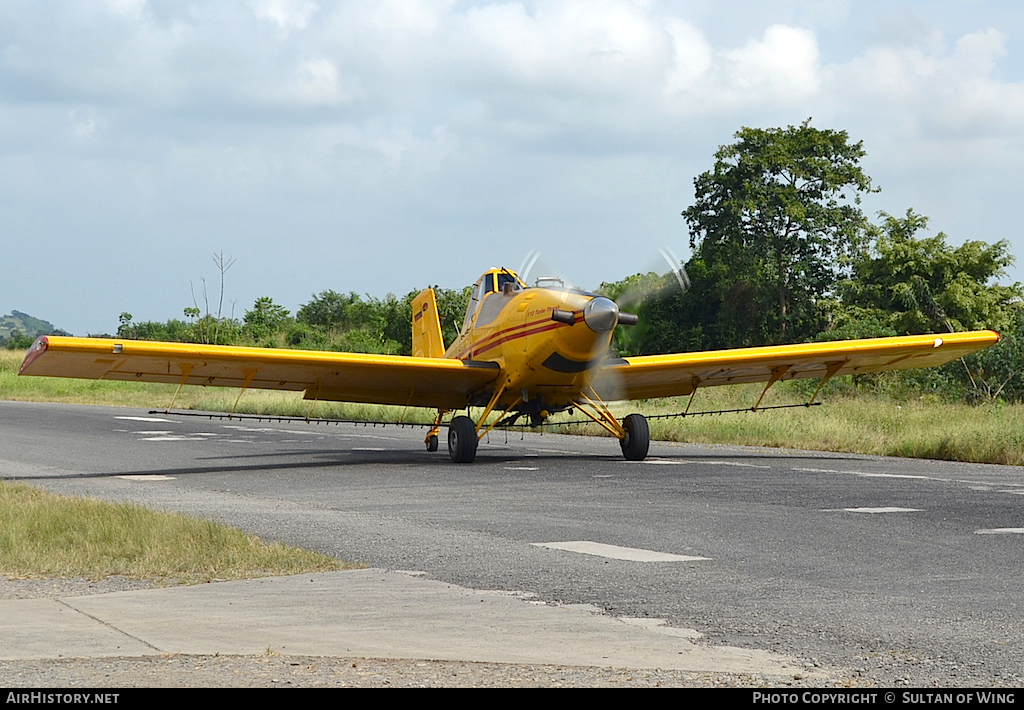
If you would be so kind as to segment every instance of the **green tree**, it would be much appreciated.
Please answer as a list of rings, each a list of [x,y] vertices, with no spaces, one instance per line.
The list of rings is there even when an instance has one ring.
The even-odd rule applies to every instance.
[[[132,322],[133,315],[126,311],[120,314],[119,319],[119,326],[117,332],[118,337],[125,338],[136,338],[134,331],[134,325]]]
[[[695,178],[696,202],[682,213],[690,230],[694,259],[702,262],[705,273],[720,277],[711,293],[691,291],[706,302],[700,311],[716,313],[721,320],[714,328],[722,337],[737,338],[716,346],[734,346],[784,342],[809,338],[819,330],[824,320],[818,301],[833,291],[850,256],[861,241],[867,222],[859,206],[862,194],[873,191],[870,179],[859,166],[865,152],[861,142],[851,143],[846,132],[813,128],[809,119],[798,126],[768,129],[742,128],[735,134],[736,142],[718,149],[714,169]]]
[[[13,350],[23,350],[29,348],[33,343],[33,338],[27,335],[23,334],[17,329],[12,329],[4,343],[4,347]]]
[[[461,289],[443,289],[435,287],[435,293],[445,346],[450,346],[458,336],[467,309],[469,304],[472,287],[468,286]],[[410,313],[406,321],[407,325],[406,331],[411,334],[411,308]]]
[[[314,295],[310,302],[300,307],[296,314],[296,319],[300,322],[327,330],[334,329],[341,331],[366,325],[369,319],[369,309],[357,293],[342,294],[332,290],[325,290],[318,295]]]
[[[291,321],[290,312],[282,306],[276,303],[269,297],[259,297],[255,302],[253,308],[245,313],[243,319],[246,328],[253,339],[259,341],[268,339],[277,333],[286,330]]]
[[[652,301],[664,298],[673,291],[674,281],[671,274],[660,275],[653,272],[638,273],[616,282],[602,282],[596,291],[616,302],[622,310],[635,313],[640,317],[637,325],[616,328],[613,337],[613,345],[618,355],[629,356],[644,354],[652,352],[653,340],[660,340],[665,337],[672,339],[672,334],[665,332],[667,324],[663,319],[653,317],[659,311],[653,306]],[[654,319],[658,322],[652,326]]]
[[[993,346],[966,358],[967,369],[954,371],[969,389],[973,399],[979,401],[990,401],[998,399],[1017,402],[1024,401],[1024,374],[1022,366],[1024,362],[1024,310],[1019,303],[1013,307],[1009,325],[1000,331],[1000,342]]]
[[[851,277],[840,285],[841,311],[858,313],[858,318],[874,318],[884,322],[899,335],[970,330],[988,328],[1002,331],[1011,324],[1015,304],[1022,296],[1020,283],[1006,286],[994,282],[1014,261],[1006,239],[990,244],[980,241],[969,241],[955,248],[946,243],[947,237],[942,231],[931,237],[917,237],[918,233],[927,227],[928,219],[909,208],[903,218],[881,213],[881,224],[870,229],[871,243],[854,259]]]

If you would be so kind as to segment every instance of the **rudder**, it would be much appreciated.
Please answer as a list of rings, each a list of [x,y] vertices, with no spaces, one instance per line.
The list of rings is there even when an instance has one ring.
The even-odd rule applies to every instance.
[[[420,292],[412,302],[412,356],[419,357],[440,358],[444,356],[445,350],[434,290],[429,287]]]

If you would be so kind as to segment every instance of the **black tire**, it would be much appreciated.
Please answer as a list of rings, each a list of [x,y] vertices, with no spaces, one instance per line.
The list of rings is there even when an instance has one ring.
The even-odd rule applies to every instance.
[[[431,435],[426,442],[426,448],[428,452],[435,452],[439,449],[438,436],[436,435]]]
[[[626,437],[619,442],[625,459],[632,461],[642,461],[648,453],[650,440],[649,427],[646,418],[639,414],[630,414],[621,422],[626,432]]]
[[[452,461],[456,463],[472,463],[475,459],[478,443],[475,424],[469,417],[463,416],[454,417],[449,427],[448,438],[449,453]]]

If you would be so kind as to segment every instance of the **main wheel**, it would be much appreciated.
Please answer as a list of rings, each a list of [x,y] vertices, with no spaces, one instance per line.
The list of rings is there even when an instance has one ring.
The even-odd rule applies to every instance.
[[[469,417],[463,416],[454,417],[449,427],[448,438],[449,453],[452,461],[456,463],[470,463],[474,461],[478,443],[475,424]]]
[[[633,413],[627,416],[621,421],[626,432],[626,437],[619,442],[625,459],[632,461],[642,461],[648,453],[650,439],[648,422],[642,415]]]
[[[426,443],[426,450],[429,452],[436,452],[439,446],[438,441],[438,435],[430,435],[425,443]]]

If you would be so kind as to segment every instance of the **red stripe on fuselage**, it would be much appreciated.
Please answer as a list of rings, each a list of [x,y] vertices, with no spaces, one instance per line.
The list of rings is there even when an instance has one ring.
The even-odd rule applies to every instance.
[[[562,327],[570,327],[567,324],[549,320],[538,320],[507,328],[493,333],[479,342],[459,352],[456,358],[463,359],[476,356],[506,342],[538,333]],[[582,311],[576,314],[576,323],[582,321]]]

